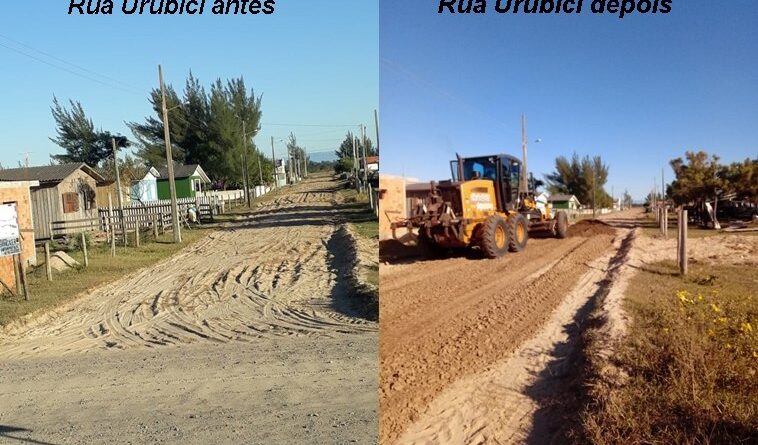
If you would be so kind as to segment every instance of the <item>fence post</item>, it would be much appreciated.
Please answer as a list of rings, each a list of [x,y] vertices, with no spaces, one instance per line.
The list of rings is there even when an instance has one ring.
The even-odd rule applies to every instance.
[[[679,223],[679,246],[678,253],[680,274],[683,276],[687,275],[688,271],[687,245],[688,229],[688,211],[682,208]]]
[[[135,229],[135,245],[136,247],[140,247],[140,225],[139,221],[137,221]]]
[[[82,248],[84,259],[84,263],[85,267],[89,267],[89,263],[88,254],[87,250],[86,237],[84,232],[81,233],[81,238]]]
[[[13,260],[14,272],[16,284],[16,292],[17,296],[20,296],[23,289],[22,288],[21,266],[20,255],[16,254],[18,255],[13,255]]]
[[[153,214],[153,232],[156,242],[157,240],[159,235],[158,230],[158,219],[157,214]]]
[[[53,281],[52,271],[50,255],[50,244],[49,242],[45,242],[44,248],[45,256],[45,260],[47,279],[49,281]]]
[[[30,297],[27,275],[26,274],[26,268],[20,254],[18,257],[20,272],[23,288],[25,301],[28,301]]]
[[[124,246],[128,246],[128,230],[126,222],[126,220],[123,208],[119,210],[120,214],[120,219],[123,235]]]

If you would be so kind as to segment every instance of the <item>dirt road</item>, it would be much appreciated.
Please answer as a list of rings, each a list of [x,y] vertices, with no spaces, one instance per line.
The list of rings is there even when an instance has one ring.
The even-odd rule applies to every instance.
[[[341,216],[334,183],[322,178],[303,182],[246,217],[222,227],[206,239],[166,261],[97,290],[65,308],[0,334],[0,441],[11,438],[49,443],[140,443],[147,442],[200,443],[372,443],[376,441],[377,323],[366,318],[346,283],[356,260],[344,254],[350,241],[339,227]]]
[[[596,282],[603,278],[605,266],[621,243],[614,228],[603,225],[587,226],[583,225],[574,230],[575,235],[567,239],[531,239],[525,252],[494,260],[460,257],[434,261],[420,261],[408,264],[381,265],[380,272],[382,287],[380,306],[381,317],[380,372],[380,443],[503,443],[514,441],[501,428],[500,422],[524,422],[533,412],[513,410],[520,402],[517,392],[508,387],[516,377],[508,360],[529,362],[535,348],[545,346],[553,341],[531,344],[526,343],[547,326],[551,333],[561,333],[562,324],[548,322],[558,308],[570,316],[592,292]]]

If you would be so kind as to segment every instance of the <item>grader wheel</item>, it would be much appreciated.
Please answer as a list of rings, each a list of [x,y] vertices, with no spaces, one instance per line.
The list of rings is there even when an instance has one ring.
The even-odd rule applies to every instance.
[[[508,219],[509,229],[509,250],[512,252],[520,252],[524,250],[527,244],[529,236],[528,233],[528,223],[525,217],[521,214],[517,214]]]
[[[568,217],[567,213],[563,211],[559,211],[556,215],[556,222],[554,230],[554,235],[558,238],[562,239],[568,237]]]
[[[508,251],[509,243],[509,230],[507,222],[500,215],[493,215],[486,220],[481,231],[481,235],[480,246],[486,257],[493,259],[501,257]]]

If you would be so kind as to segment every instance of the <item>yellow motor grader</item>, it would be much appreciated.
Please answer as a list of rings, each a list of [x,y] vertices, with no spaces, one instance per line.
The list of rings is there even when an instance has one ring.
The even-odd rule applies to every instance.
[[[392,224],[393,235],[400,228],[407,228],[411,232],[418,231],[417,243],[428,252],[459,248],[479,247],[487,258],[499,258],[509,251],[516,252],[522,251],[526,246],[530,233],[548,233],[559,238],[566,238],[568,228],[568,215],[562,211],[555,212],[547,202],[538,202],[526,178],[522,162],[511,155],[497,155],[467,158],[459,157],[451,162],[452,180],[434,182],[408,192],[411,203],[411,213],[409,218]]]

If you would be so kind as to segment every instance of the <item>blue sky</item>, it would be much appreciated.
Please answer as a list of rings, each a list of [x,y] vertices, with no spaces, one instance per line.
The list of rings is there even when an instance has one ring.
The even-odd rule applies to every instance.
[[[190,70],[207,86],[217,78],[244,76],[248,86],[263,94],[263,123],[350,125],[364,123],[373,129],[373,110],[378,107],[378,4],[374,1],[333,0],[325,4],[304,0],[278,0],[275,14],[268,16],[213,16],[207,10],[204,16],[124,16],[119,12],[109,16],[67,16],[68,1],[41,0],[35,1],[3,2],[0,18],[0,163],[7,167],[15,166],[23,157],[22,152],[30,152],[31,165],[48,164],[50,154],[61,151],[48,138],[54,135],[55,127],[50,111],[53,95],[62,100],[79,100],[97,127],[132,136],[123,121],[142,121],[151,111],[147,98],[149,90],[158,85],[157,64],[163,64],[167,82],[181,88]],[[341,141],[349,128],[277,126],[264,126],[255,141],[270,157],[270,135],[282,139],[292,130],[309,151],[333,150]],[[3,46],[8,46],[110,85],[103,85],[26,57]],[[33,50],[38,50],[96,73],[83,72]],[[285,152],[283,142],[277,142],[278,156]],[[10,38],[28,46],[22,46],[1,36]]]
[[[527,113],[530,148],[529,168],[539,176],[552,171],[556,155],[599,154],[610,166],[609,193],[613,185],[617,196],[627,188],[636,200],[644,197],[665,166],[668,183],[673,175],[667,161],[684,155],[685,150],[702,149],[719,155],[727,162],[758,156],[758,11],[752,1],[713,2],[702,0],[674,1],[671,15],[631,15],[621,20],[612,15],[532,16],[494,13],[494,1],[487,15],[437,15],[437,1],[382,0],[380,10],[380,103],[382,114],[382,172],[426,179],[449,179],[449,161],[458,152],[465,155],[505,152],[521,155],[520,114]]]

